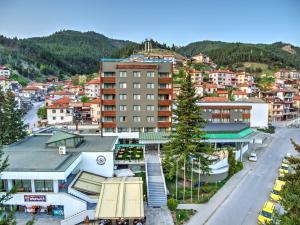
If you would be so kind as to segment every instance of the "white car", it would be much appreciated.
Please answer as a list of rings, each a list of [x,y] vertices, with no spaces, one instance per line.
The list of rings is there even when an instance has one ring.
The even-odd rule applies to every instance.
[[[255,152],[252,152],[249,157],[249,159],[248,157],[249,161],[251,161],[256,162],[257,160],[257,156]]]

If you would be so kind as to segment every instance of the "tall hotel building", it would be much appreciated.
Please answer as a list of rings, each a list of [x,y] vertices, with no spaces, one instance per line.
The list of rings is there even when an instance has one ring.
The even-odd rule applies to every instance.
[[[145,132],[170,131],[172,124],[172,63],[167,60],[153,59],[148,59],[144,58],[136,59],[128,58],[130,59],[101,59],[99,71],[101,85],[100,94],[102,100],[101,115],[101,125],[103,133]]]

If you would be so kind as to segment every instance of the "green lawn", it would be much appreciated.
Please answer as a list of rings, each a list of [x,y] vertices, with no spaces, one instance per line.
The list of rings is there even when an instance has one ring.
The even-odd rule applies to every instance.
[[[183,200],[183,195],[184,191],[181,180],[178,184],[178,195],[177,193],[178,198],[177,198],[179,203],[196,203],[196,204],[208,202],[211,197],[226,183],[228,179],[226,179],[222,181],[217,183],[206,183],[201,185],[199,193],[199,200],[198,197],[198,187],[193,187],[192,194],[193,198],[191,202],[191,186],[187,184],[185,191],[185,200]],[[168,197],[176,199],[176,186],[175,181],[167,181],[167,187],[171,196]]]

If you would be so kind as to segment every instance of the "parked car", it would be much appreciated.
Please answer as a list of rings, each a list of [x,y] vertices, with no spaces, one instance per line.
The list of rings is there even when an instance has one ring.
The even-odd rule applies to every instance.
[[[248,157],[249,161],[251,161],[256,162],[257,160],[257,154],[254,152],[252,152],[249,157],[249,159]]]

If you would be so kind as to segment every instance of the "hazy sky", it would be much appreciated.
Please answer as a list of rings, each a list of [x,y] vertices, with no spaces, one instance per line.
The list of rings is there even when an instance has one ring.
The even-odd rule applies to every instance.
[[[270,43],[278,41],[288,42],[300,47],[300,0],[189,0],[154,0],[148,1],[142,0],[27,0],[0,0],[0,34],[11,37],[16,36],[20,38],[38,36],[45,36],[62,29],[71,29],[81,31],[95,31],[112,38],[131,40],[139,42],[146,38],[150,38],[170,44],[184,45],[190,42],[201,40],[210,40],[233,41],[256,43]]]

